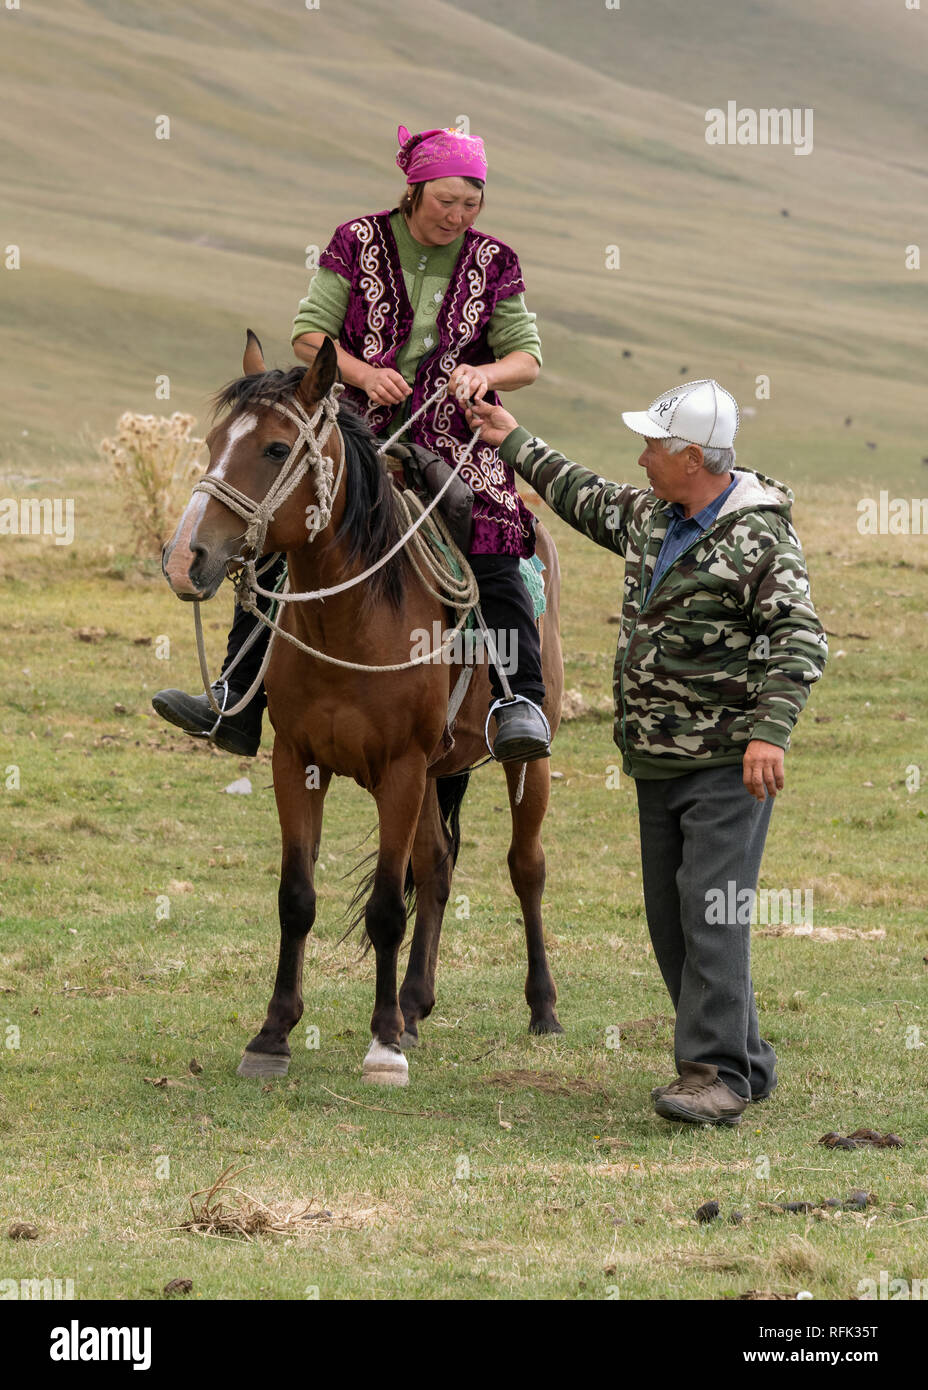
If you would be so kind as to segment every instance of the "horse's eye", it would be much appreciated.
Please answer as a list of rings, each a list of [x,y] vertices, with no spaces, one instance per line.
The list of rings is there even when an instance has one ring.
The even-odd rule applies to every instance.
[[[264,452],[264,456],[276,462],[283,462],[289,456],[290,450],[289,446],[285,443],[281,442],[273,442],[267,446]]]

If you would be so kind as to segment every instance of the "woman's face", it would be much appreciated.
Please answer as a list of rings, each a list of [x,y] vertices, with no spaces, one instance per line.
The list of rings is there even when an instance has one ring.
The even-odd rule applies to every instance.
[[[424,245],[441,246],[452,242],[474,223],[481,209],[481,191],[461,177],[447,177],[430,181],[425,184],[419,205],[409,216],[409,225],[413,236]]]

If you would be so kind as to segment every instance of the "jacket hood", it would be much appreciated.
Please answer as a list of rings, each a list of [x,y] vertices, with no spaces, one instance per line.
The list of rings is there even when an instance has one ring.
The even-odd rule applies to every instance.
[[[725,501],[719,513],[718,521],[736,512],[764,508],[777,508],[788,516],[795,496],[788,486],[762,474],[749,470],[733,469],[736,485]]]

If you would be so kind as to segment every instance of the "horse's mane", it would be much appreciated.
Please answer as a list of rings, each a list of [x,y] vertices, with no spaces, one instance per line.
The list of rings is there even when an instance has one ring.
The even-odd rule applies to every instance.
[[[345,570],[357,562],[363,571],[374,564],[395,545],[400,536],[395,507],[392,481],[378,454],[379,442],[361,415],[345,401],[340,401],[338,412],[338,422],[344,443],[346,476],[345,509],[335,541],[347,544]],[[286,404],[298,388],[307,368],[297,365],[286,372],[279,369],[240,377],[230,382],[216,393],[212,400],[213,416],[226,408],[231,412],[277,401]],[[384,599],[398,608],[404,592],[407,570],[406,552],[402,550],[363,584],[362,600],[365,604]]]

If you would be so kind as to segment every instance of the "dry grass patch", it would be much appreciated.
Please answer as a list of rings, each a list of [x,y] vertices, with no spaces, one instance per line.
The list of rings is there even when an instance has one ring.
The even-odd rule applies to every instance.
[[[358,1230],[388,1224],[400,1216],[396,1209],[385,1204],[366,1206],[341,1205],[340,1209],[329,1209],[312,1201],[285,1199],[266,1203],[232,1184],[242,1170],[230,1167],[223,1171],[210,1188],[198,1191],[189,1198],[192,1216],[176,1229],[213,1237],[254,1239],[258,1235],[275,1234],[310,1236],[318,1229]]]
[[[514,1091],[528,1088],[550,1095],[565,1096],[578,1095],[607,1097],[607,1093],[601,1085],[582,1078],[565,1078],[549,1071],[536,1071],[524,1069],[515,1069],[507,1071],[498,1071],[480,1078],[481,1084],[496,1087],[506,1091]]]

